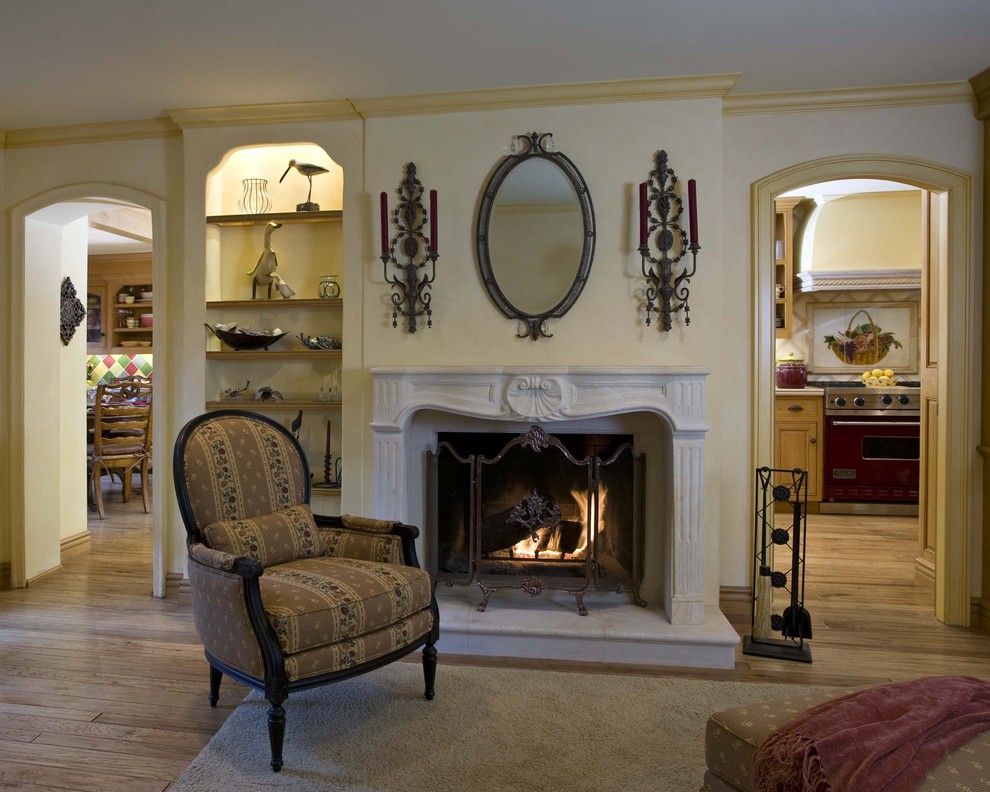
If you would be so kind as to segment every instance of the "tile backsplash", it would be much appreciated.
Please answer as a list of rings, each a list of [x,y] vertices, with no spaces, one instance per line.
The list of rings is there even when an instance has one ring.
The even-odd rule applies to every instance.
[[[846,303],[903,303],[920,301],[920,291],[915,289],[892,289],[888,290],[826,291],[810,294],[797,294],[794,301],[793,330],[790,338],[776,340],[776,356],[778,360],[790,355],[803,360],[809,360],[809,347],[812,342],[808,308],[809,302],[833,304],[838,307]],[[815,372],[813,365],[809,365],[808,372],[809,378],[818,381],[843,381],[858,379],[861,367],[851,366],[848,373],[843,374]],[[916,357],[911,363],[898,370],[898,374],[905,375],[907,379],[917,379],[920,358]]]
[[[108,354],[106,355],[92,355],[87,358],[87,364],[88,380],[95,385],[107,383],[116,378],[138,374],[144,376],[152,376],[152,354],[126,354],[114,355]]]

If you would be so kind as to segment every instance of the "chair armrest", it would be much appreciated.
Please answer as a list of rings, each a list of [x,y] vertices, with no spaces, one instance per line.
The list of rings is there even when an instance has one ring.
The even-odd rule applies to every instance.
[[[263,573],[263,567],[259,562],[243,557],[212,549],[201,543],[191,543],[188,548],[189,555],[192,560],[216,570],[232,573],[244,578],[257,578]]]
[[[314,514],[314,519],[318,528],[323,530],[330,529],[368,536],[397,536],[401,542],[404,565],[420,567],[415,547],[415,539],[419,536],[420,532],[416,526],[395,521],[383,521],[350,517],[346,515],[336,516]]]

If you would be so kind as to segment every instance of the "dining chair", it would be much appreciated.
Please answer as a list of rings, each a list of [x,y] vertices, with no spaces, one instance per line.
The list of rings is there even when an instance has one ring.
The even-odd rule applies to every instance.
[[[141,475],[141,490],[145,514],[150,511],[149,492],[149,471],[152,447],[152,385],[146,382],[130,381],[117,384],[102,384],[98,386],[93,412],[93,437],[89,449],[89,469],[92,492],[100,518],[105,518],[101,480],[104,475],[112,476],[115,472],[121,476],[123,502],[129,501],[133,490],[132,474],[137,468]]]

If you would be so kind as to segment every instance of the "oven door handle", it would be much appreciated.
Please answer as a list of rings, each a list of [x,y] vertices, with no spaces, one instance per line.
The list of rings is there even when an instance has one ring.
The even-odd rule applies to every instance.
[[[916,427],[920,425],[918,421],[832,421],[831,426],[858,426],[862,427],[867,426],[897,427],[899,426],[904,427],[908,426],[912,427]]]

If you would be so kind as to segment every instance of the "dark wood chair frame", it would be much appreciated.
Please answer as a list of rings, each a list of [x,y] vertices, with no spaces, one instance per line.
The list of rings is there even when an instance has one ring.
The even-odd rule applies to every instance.
[[[439,611],[435,596],[431,596],[430,608],[433,614],[433,628],[423,636],[398,650],[350,668],[292,681],[286,676],[283,653],[273,630],[264,613],[259,582],[264,569],[258,561],[240,557],[230,571],[242,578],[246,608],[263,660],[264,673],[262,678],[254,677],[228,665],[205,649],[204,654],[210,665],[210,705],[215,707],[219,699],[219,690],[223,674],[249,687],[263,692],[270,705],[268,720],[272,770],[278,772],[283,766],[282,750],[285,728],[285,710],[283,704],[291,692],[308,689],[352,678],[399,660],[421,647],[426,699],[433,700],[437,661],[436,643],[439,638]],[[188,422],[178,435],[173,452],[173,475],[180,513],[187,532],[187,548],[195,543],[204,543],[204,537],[197,527],[185,481],[184,456],[188,440],[203,422],[226,416],[243,417],[270,425],[282,433],[299,454],[305,480],[304,500],[308,504],[311,498],[310,473],[305,455],[297,440],[279,423],[265,416],[240,410],[217,410],[196,417]],[[396,522],[391,533],[400,537],[405,565],[420,567],[414,543],[420,532],[416,526]],[[339,517],[313,514],[317,526],[325,528],[345,527]],[[189,564],[198,563],[189,555]]]

